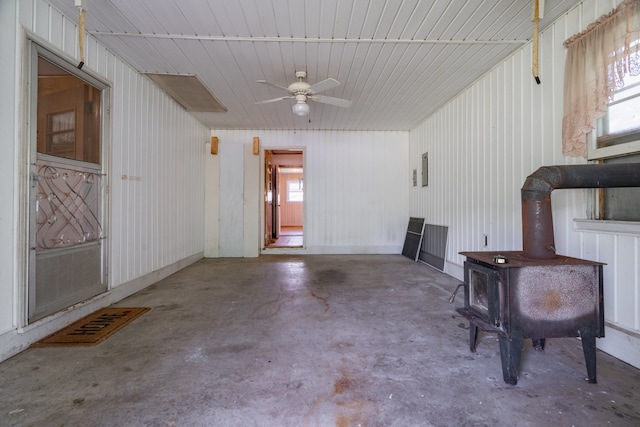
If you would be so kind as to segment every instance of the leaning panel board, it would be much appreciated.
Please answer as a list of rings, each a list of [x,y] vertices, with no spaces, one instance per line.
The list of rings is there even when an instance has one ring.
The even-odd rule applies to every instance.
[[[410,217],[402,254],[402,255],[411,259],[417,261],[419,250],[422,242],[422,238],[424,230],[424,218],[418,218]]]

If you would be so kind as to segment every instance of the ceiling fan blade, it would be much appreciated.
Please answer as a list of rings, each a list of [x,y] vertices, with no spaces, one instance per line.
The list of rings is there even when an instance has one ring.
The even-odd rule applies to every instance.
[[[315,95],[308,97],[315,101],[345,108],[349,108],[352,104],[352,101],[344,99],[326,96],[320,95]]]
[[[287,99],[294,98],[294,96],[282,96],[284,97],[280,97],[266,100],[255,102],[255,104],[265,104],[279,101]]]
[[[258,83],[260,83],[272,86],[283,90],[288,91],[288,88],[265,80],[257,80]]]
[[[336,87],[340,85],[340,82],[332,78],[329,78],[317,83],[316,83],[309,88],[309,91],[312,91],[313,93],[317,93]]]

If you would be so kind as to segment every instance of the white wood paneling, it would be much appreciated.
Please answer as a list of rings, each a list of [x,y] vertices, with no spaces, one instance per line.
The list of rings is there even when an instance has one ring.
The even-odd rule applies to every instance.
[[[263,216],[256,218],[255,213],[260,211],[261,201],[261,189],[265,187],[261,182],[260,177],[265,175],[261,172],[260,161],[260,157],[253,154],[253,138],[252,136],[250,144],[244,144],[244,191],[245,197],[243,198],[244,206],[244,257],[255,257],[259,256],[259,249],[262,241],[260,229],[261,219]]]
[[[421,153],[429,152],[430,179],[428,188],[413,187],[410,193],[411,216],[425,216],[428,222],[449,226],[449,244],[446,259],[448,272],[462,280],[462,257],[457,252],[483,250],[522,250],[520,189],[526,177],[543,165],[583,163],[585,161],[563,157],[561,149],[562,92],[565,52],[562,42],[614,7],[617,2],[609,0],[586,1],[558,20],[541,34],[541,85],[536,85],[531,76],[531,50],[529,45],[516,52],[448,103],[410,133],[410,167],[420,169]],[[638,273],[640,261],[639,235],[575,231],[573,218],[586,218],[590,193],[586,190],[557,190],[552,193],[556,247],[561,254],[606,262],[604,269],[605,313],[607,324],[617,328],[611,339],[599,340],[599,346],[609,349],[615,356],[640,366],[640,359],[629,350],[639,347],[640,279]],[[633,344],[624,346],[615,341],[621,337]],[[488,244],[484,246],[485,234]]]
[[[202,255],[204,245],[203,233],[204,217],[204,158],[205,144],[209,139],[210,131],[156,86],[92,38],[87,37],[85,69],[110,85],[110,111],[105,113],[105,145],[104,170],[109,187],[107,242],[108,251],[107,260],[108,284],[114,290],[124,284],[140,281],[147,283],[154,274],[159,279],[163,271]],[[26,70],[22,69],[26,50],[22,49],[25,33],[16,31],[5,39],[4,30],[20,24],[27,34],[75,65],[77,58],[77,27],[73,20],[61,14],[43,0],[2,2],[0,9],[2,20],[14,21],[3,26],[2,63],[15,65],[15,74],[6,74],[3,81],[10,85],[12,93],[21,97]],[[21,212],[16,206],[23,206],[26,199],[27,161],[19,152],[27,143],[22,112],[24,100],[3,95],[4,100],[15,100],[3,116],[10,124],[2,157],[11,163],[13,167],[3,167],[2,172],[10,172],[12,176],[2,182],[12,182],[12,196],[6,200],[14,200],[14,205],[6,207],[13,212]],[[3,303],[10,301],[10,310],[1,309],[0,331],[21,325],[20,314],[24,301],[10,292],[14,288],[26,287],[26,281],[15,272],[26,270],[21,255],[27,245],[22,231],[13,241],[10,259],[18,267],[13,270],[13,280],[2,281],[0,288]],[[22,218],[14,218],[11,227],[23,231]],[[14,176],[23,181],[14,184]],[[11,47],[5,50],[4,40]],[[18,319],[8,323],[7,318]]]
[[[408,166],[408,132],[345,132],[315,131],[217,130],[212,133],[223,141],[250,146],[254,136],[259,136],[261,150],[284,148],[304,149],[305,191],[305,249],[295,249],[293,253],[401,253],[408,219],[408,186],[411,175]],[[245,227],[245,241],[255,242],[253,247],[259,247],[262,226],[263,208],[260,202],[257,209],[244,209],[245,220],[260,225],[260,229],[248,233]],[[260,178],[248,186],[246,176],[255,174],[253,170],[245,170],[245,201],[261,201],[262,194],[264,165],[260,164]],[[217,197],[216,193],[207,191],[207,206]],[[212,253],[216,252],[208,246],[205,252]],[[245,152],[245,156],[257,157]]]
[[[15,49],[18,44],[18,26],[15,18],[17,14],[17,4],[13,2],[0,2],[0,26],[2,33],[0,40],[0,61],[4,64],[0,86],[0,138],[3,142],[0,160],[0,198],[5,202],[0,205],[0,334],[11,329],[17,324],[18,319],[15,302],[20,294],[20,284],[23,284],[24,278],[21,273],[24,269],[19,262],[25,256],[15,252],[25,230],[25,225],[20,219],[19,210],[15,208],[22,202],[19,190],[26,185],[18,171],[16,163],[24,152],[17,143],[11,144],[10,141],[16,141],[20,132],[17,125],[20,117],[16,110],[22,91],[20,72],[21,64],[15,60]]]
[[[242,257],[244,253],[244,169],[244,145],[234,144],[230,142],[223,141],[219,143],[220,166],[220,180],[219,199],[220,207],[219,216],[220,232],[219,251],[221,257]]]
[[[205,182],[204,197],[205,207],[204,240],[204,257],[215,258],[219,256],[219,202],[220,180],[220,156],[217,154],[211,154],[211,141],[206,145],[205,168]]]
[[[209,0],[135,0],[101,0],[91,2],[87,15],[87,30],[140,72],[196,74],[228,109],[227,114],[197,113],[202,120],[216,129],[409,130],[532,37],[531,0],[478,0],[471,2],[448,0],[419,1],[415,0],[262,0],[213,1]],[[310,84],[331,77],[341,82],[341,86],[325,94],[353,100],[353,107],[346,109],[312,102],[312,122],[291,115],[291,102],[254,106],[255,101],[287,94],[256,83],[256,79],[265,79],[286,86],[293,81],[296,70],[306,70]],[[577,0],[547,1],[542,28],[574,6]],[[71,0],[47,0],[71,16],[78,14]]]
[[[148,79],[140,75],[119,60],[110,60],[113,88],[112,127],[114,131],[112,147],[111,189],[112,223],[111,230],[113,261],[111,284],[115,286],[202,251],[203,245],[202,229],[204,218],[204,206],[201,200],[204,193],[204,160],[205,144],[209,139],[209,131],[160,90]]]
[[[203,222],[204,208],[201,200],[204,189],[203,159],[205,144],[209,138],[209,131],[151,82],[90,38],[87,45],[85,69],[95,72],[110,81],[112,97],[110,124],[112,138],[107,143],[111,152],[111,169],[106,171],[109,175],[111,200],[110,243],[112,265],[110,269],[110,283],[112,287],[131,280],[202,251],[203,241],[200,227]],[[38,29],[38,34],[58,49],[67,48],[66,54],[75,55],[77,42],[57,47],[56,41],[77,40],[77,26],[41,1],[34,1],[35,17],[34,27]],[[32,21],[26,16],[20,16],[23,25]],[[72,33],[73,37],[66,37],[62,32]]]

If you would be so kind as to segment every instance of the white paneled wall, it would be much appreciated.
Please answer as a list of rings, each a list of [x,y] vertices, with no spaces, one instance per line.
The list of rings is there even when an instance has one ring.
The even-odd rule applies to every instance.
[[[84,69],[110,84],[111,104],[105,127],[107,151],[104,161],[109,193],[107,240],[107,263],[108,281],[112,294],[103,298],[103,305],[151,283],[202,256],[204,248],[204,164],[205,144],[209,141],[210,131],[156,86],[89,36],[86,41]],[[13,19],[15,31],[3,32],[3,42],[7,37],[14,49],[2,49],[2,64],[16,64],[16,73],[8,76],[13,78],[7,85],[21,89],[27,76],[22,68],[25,61],[27,38],[32,38],[74,64],[77,63],[77,26],[42,0],[2,1],[2,19]],[[26,212],[14,206],[11,211],[20,213],[9,226],[22,232],[12,242],[12,258],[17,271],[11,281],[1,281],[0,295],[7,295],[7,289],[17,289],[6,308],[10,308],[10,316],[0,316],[0,331],[9,330],[8,334],[0,335],[0,357],[13,353],[64,322],[64,317],[78,317],[72,312],[58,316],[47,325],[30,328],[28,334],[16,334],[16,327],[23,326],[21,313],[26,293],[26,278],[18,273],[26,270],[20,254],[26,252],[26,229],[23,224]],[[24,146],[28,144],[22,118],[24,113],[23,92],[15,92],[19,95],[9,110],[11,130],[3,130],[4,146],[12,144],[15,155],[10,158],[17,173],[3,181],[27,179],[27,163]],[[13,187],[22,189],[14,193],[7,200],[15,200],[16,206],[25,206],[27,184],[19,182]],[[90,304],[76,311],[89,310]]]
[[[203,251],[204,243],[201,226],[204,220],[204,155],[210,132],[146,77],[141,75],[89,37],[85,51],[85,68],[111,83],[110,138],[107,138],[110,166],[107,170],[110,186],[110,227],[109,231],[110,259],[110,286],[116,286]],[[42,0],[20,1],[19,19],[23,27],[48,43],[55,49],[75,58],[77,47],[77,29],[74,23],[61,15]]]
[[[429,152],[429,187],[412,187],[410,194],[410,212],[412,216],[423,216],[431,223],[450,226],[446,271],[462,280],[462,257],[457,252],[485,250],[522,250],[520,189],[526,177],[540,167],[546,165],[584,163],[582,159],[563,157],[561,149],[561,135],[565,49],[562,45],[563,41],[615,7],[617,2],[610,0],[589,1],[582,3],[541,33],[540,75],[542,84],[537,86],[531,75],[531,45],[526,46],[504,61],[412,131],[410,137],[410,167],[419,171],[422,152]],[[590,194],[588,190],[555,190],[552,196],[557,253],[605,262],[605,313],[607,324],[607,338],[598,341],[599,347],[636,366],[640,366],[640,283],[639,274],[640,248],[638,232],[625,234],[611,232],[577,231],[574,227],[574,218],[586,218]]]
[[[254,135],[260,138],[261,157],[251,155],[251,150],[245,149],[245,203],[255,202],[257,208],[245,209],[245,257],[249,247],[260,248],[263,223],[262,193],[264,174],[263,154],[265,149],[295,148],[304,150],[305,210],[304,217],[305,249],[295,249],[294,253],[401,253],[408,220],[408,185],[410,181],[410,172],[408,166],[408,132],[271,131],[217,130],[211,134],[217,136],[221,142],[242,144],[250,148]],[[212,204],[216,202],[220,189],[207,185],[207,210],[213,212]],[[214,256],[219,250],[214,245],[226,245],[219,240],[209,243],[205,252]],[[214,168],[215,160],[207,160],[207,168]],[[225,161],[221,151],[219,162]],[[260,173],[256,176],[256,166]],[[218,235],[215,229],[211,234]]]
[[[114,287],[201,251],[203,247],[202,230],[193,224],[203,224],[204,209],[200,201],[203,194],[203,158],[208,131],[186,114],[182,108],[164,94],[148,79],[140,75],[120,61],[114,61],[106,71],[114,87],[112,112],[111,207],[111,231],[112,265],[110,282]]]
[[[19,131],[17,125],[19,119],[15,111],[21,92],[22,85],[19,79],[19,64],[15,62],[16,38],[18,25],[15,19],[17,6],[14,2],[0,1],[0,62],[3,64],[0,81],[0,138],[2,150],[0,157],[0,199],[4,202],[0,203],[0,336],[7,331],[11,331],[16,323],[15,301],[19,294],[18,280],[24,280],[20,265],[21,257],[15,251],[24,226],[20,221],[16,208],[22,200],[16,190],[24,185],[18,172],[17,163],[22,153],[17,143],[9,143],[18,139]]]
[[[219,145],[219,154],[223,160],[220,164],[220,189],[218,198],[221,208],[217,215],[220,227],[220,240],[225,243],[219,247],[221,257],[243,257],[244,253],[244,173],[244,147],[240,144],[229,143],[222,141]]]

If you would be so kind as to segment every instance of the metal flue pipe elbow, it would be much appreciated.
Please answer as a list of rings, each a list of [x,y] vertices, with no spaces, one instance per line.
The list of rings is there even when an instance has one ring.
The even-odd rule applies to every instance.
[[[598,164],[555,166],[541,167],[527,178],[521,190],[522,212],[523,255],[527,257],[538,259],[552,259],[556,257],[551,202],[551,193],[554,189],[640,187],[640,163],[630,163],[626,164]]]

